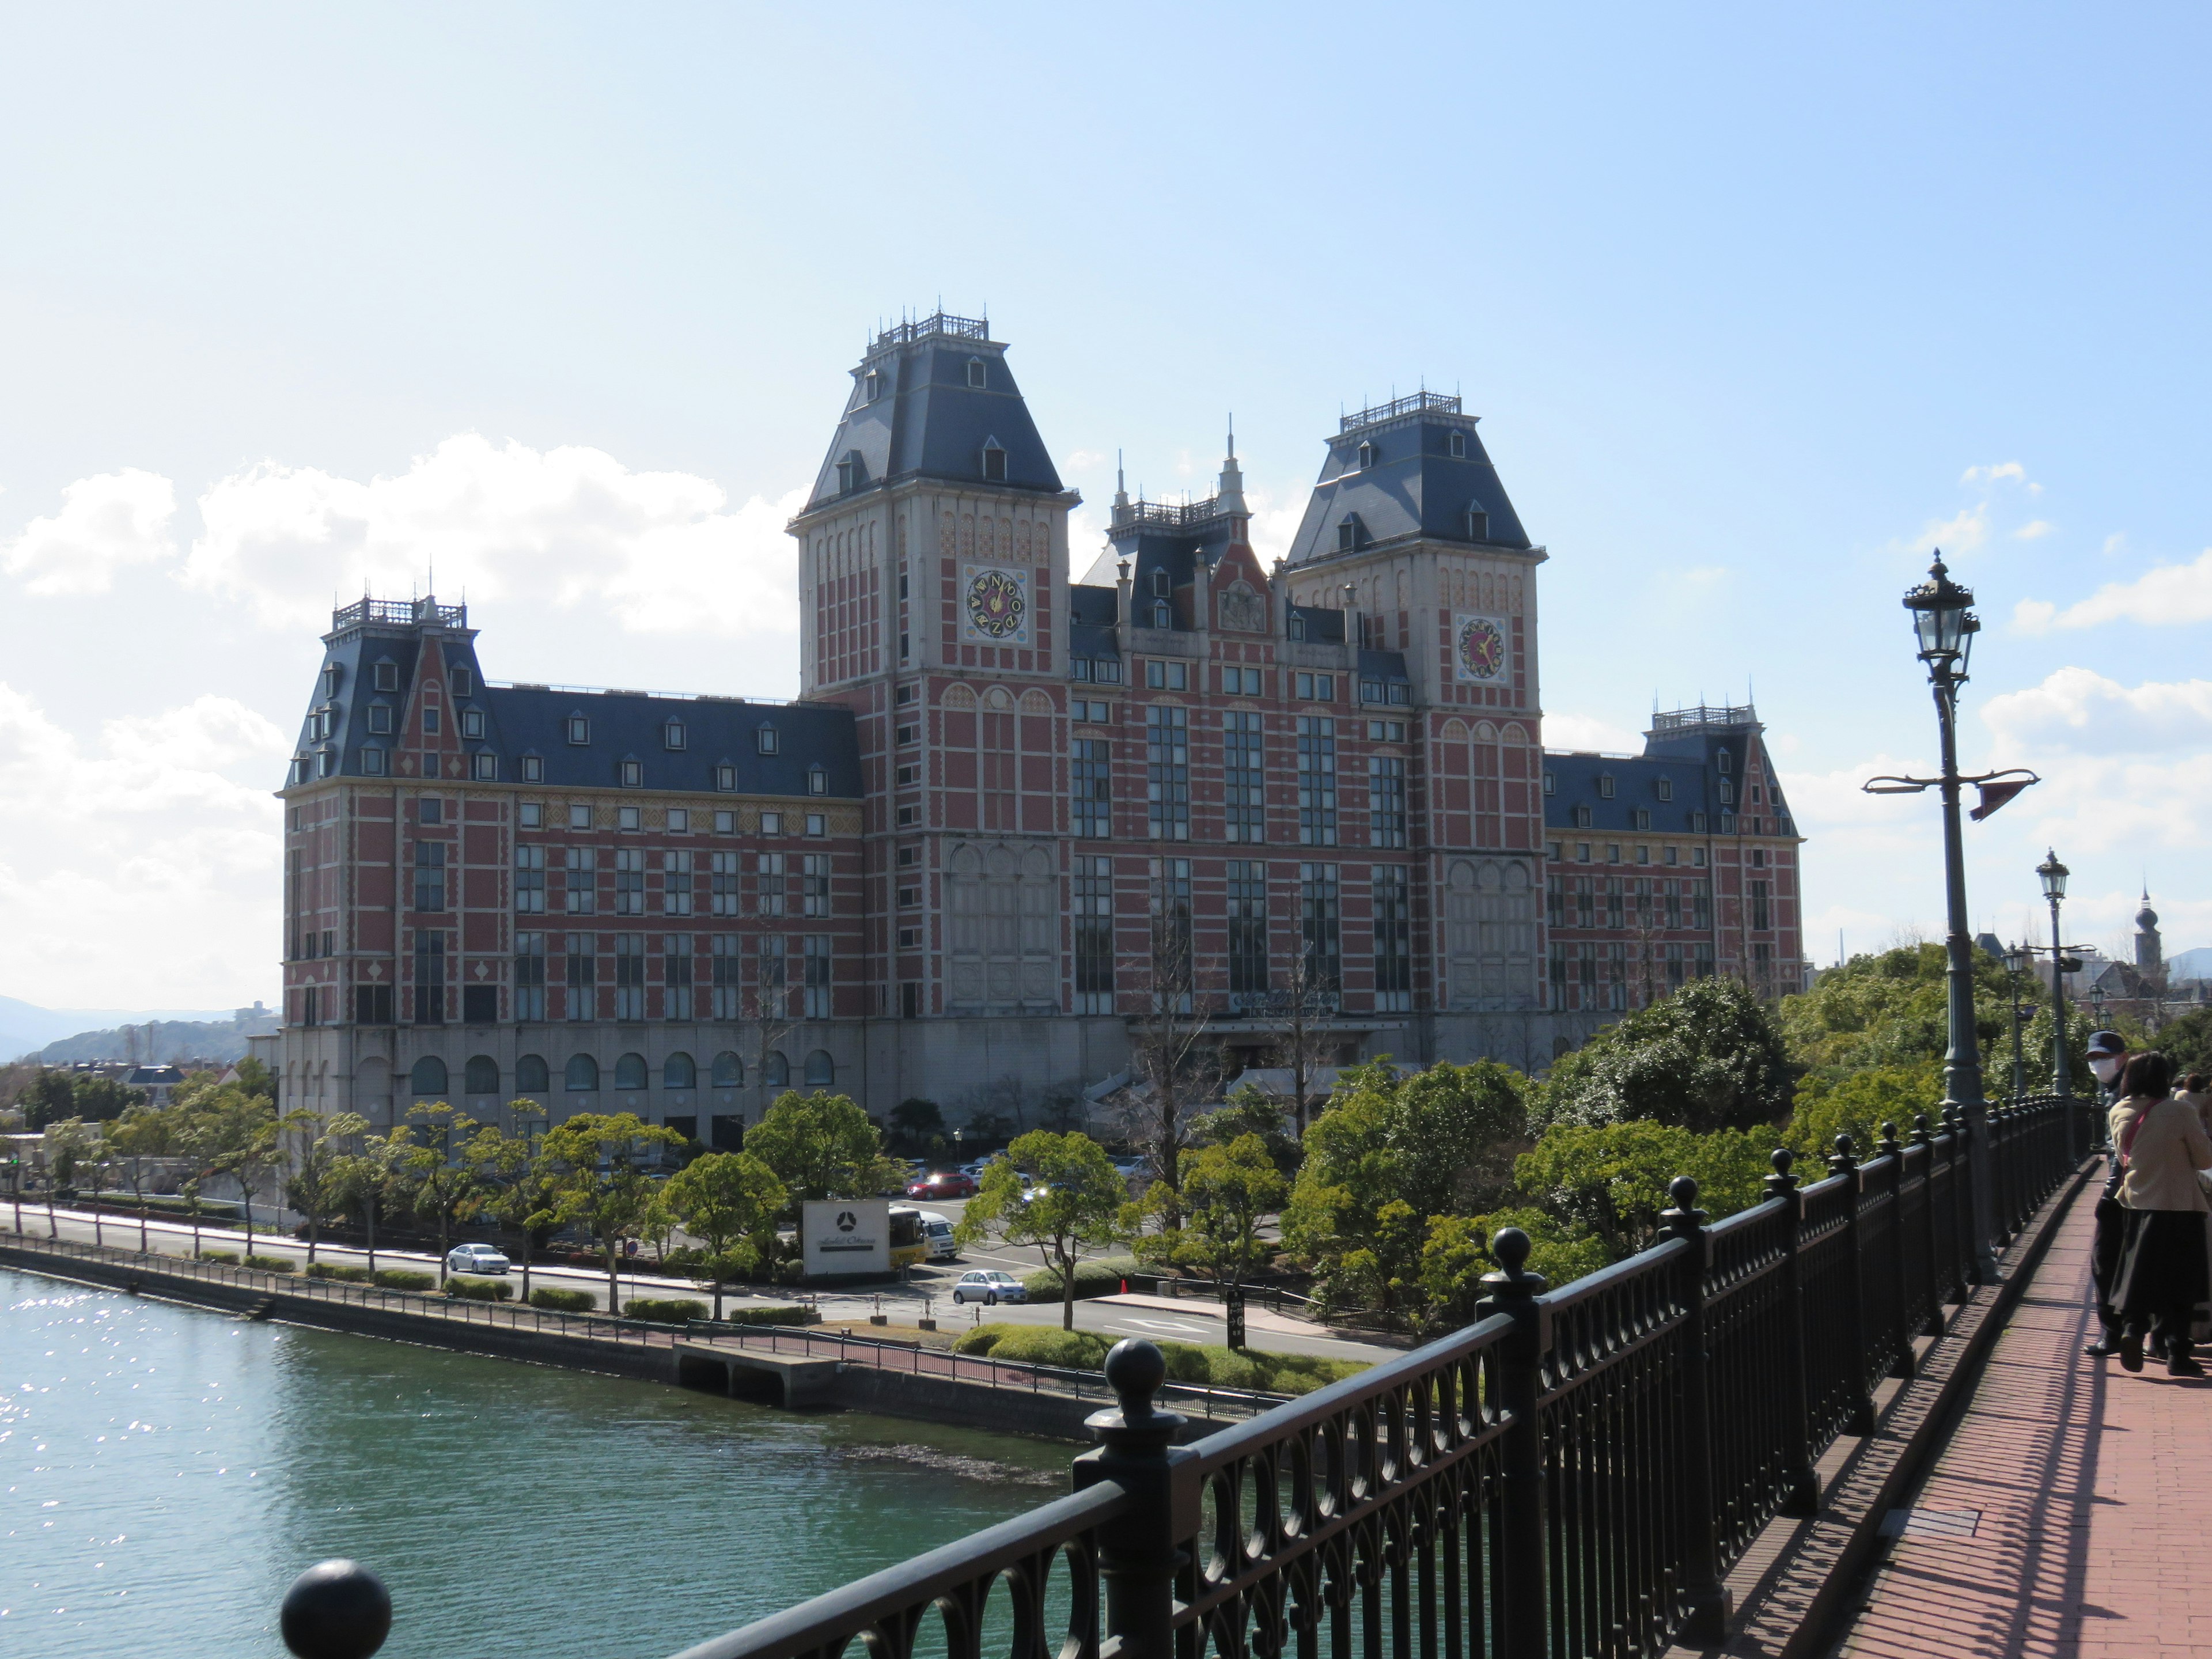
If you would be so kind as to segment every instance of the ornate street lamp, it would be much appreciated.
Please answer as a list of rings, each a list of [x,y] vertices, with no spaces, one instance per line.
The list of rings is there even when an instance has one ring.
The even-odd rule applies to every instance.
[[[2079,1158],[2077,1115],[2071,1104],[2069,1064],[2066,1048],[2068,1008],[2064,990],[2064,977],[2067,963],[2061,941],[2059,911],[2070,872],[2050,849],[2045,860],[2035,869],[2050,908],[2051,925],[2053,1041],[2053,1091],[2066,1105],[2069,1152]]]
[[[2023,1007],[2020,1000],[2019,982],[2022,977],[2033,974],[2033,948],[2023,943],[2012,946],[2004,957],[2008,973],[2008,1001],[2011,1013],[2013,1060],[2012,1095],[2015,1102],[2026,1097],[2024,1054],[2022,1041]]]
[[[1965,880],[1956,734],[1956,705],[1959,689],[1966,682],[1972,641],[1981,624],[1972,611],[1973,593],[1951,581],[1939,553],[1930,567],[1929,580],[1908,592],[1902,603],[1911,614],[1921,660],[1927,665],[1937,711],[1941,746],[1941,787],[1948,909],[1948,1047],[1945,1059],[1946,1107],[1958,1111],[1966,1122],[1976,1281],[1987,1285],[1997,1282],[1992,1246],[1994,1230],[1993,1176],[1981,1065],[1975,1024],[1971,940]]]

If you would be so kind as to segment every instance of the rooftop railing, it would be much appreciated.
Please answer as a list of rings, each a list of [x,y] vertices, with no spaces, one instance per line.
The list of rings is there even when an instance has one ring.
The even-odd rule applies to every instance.
[[[873,349],[880,351],[902,344],[915,343],[935,337],[986,343],[989,337],[988,319],[962,318],[939,311],[928,316],[904,320],[884,330],[877,336]]]
[[[1118,529],[1128,526],[1159,528],[1176,532],[1201,526],[1219,517],[1218,496],[1209,496],[1200,501],[1181,503],[1154,502],[1140,499],[1113,509],[1113,527]]]
[[[1759,724],[1753,705],[1737,706],[1698,706],[1666,712],[1654,712],[1651,734],[1705,729],[1735,728]]]
[[[465,628],[467,624],[466,605],[441,605],[433,598],[406,601],[379,600],[365,598],[333,611],[333,630],[373,623],[412,626],[428,624]]]
[[[1340,417],[1340,434],[1411,415],[1429,412],[1458,415],[1463,411],[1460,396],[1421,391]]]

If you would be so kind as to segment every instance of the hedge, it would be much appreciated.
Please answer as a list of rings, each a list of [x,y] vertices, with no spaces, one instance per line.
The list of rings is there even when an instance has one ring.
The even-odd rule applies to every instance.
[[[1169,1381],[1286,1395],[1302,1395],[1369,1369],[1367,1362],[1259,1351],[1236,1352],[1221,1346],[1162,1342],[1158,1345],[1167,1362]],[[1069,1369],[1099,1370],[1114,1340],[1097,1333],[989,1323],[964,1333],[955,1344],[956,1352]]]
[[[436,1285],[436,1275],[426,1272],[392,1269],[379,1269],[373,1274],[373,1282],[379,1287],[394,1291],[417,1291],[430,1290]]]
[[[799,1326],[819,1323],[822,1317],[817,1309],[806,1306],[780,1306],[759,1308],[727,1309],[721,1322],[734,1324],[758,1326]]]
[[[445,1289],[447,1296],[491,1302],[507,1302],[514,1296],[514,1285],[504,1279],[468,1278],[455,1275],[448,1278]]]
[[[198,1259],[207,1261],[228,1265],[238,1265],[240,1260],[239,1252],[218,1249],[202,1249]]]
[[[365,1267],[322,1262],[316,1262],[308,1265],[306,1270],[307,1276],[313,1279],[327,1279],[352,1283],[368,1283],[372,1276]]]
[[[1128,1256],[1111,1256],[1078,1261],[1075,1273],[1075,1296],[1080,1299],[1120,1293],[1124,1279],[1142,1271],[1135,1258]],[[1060,1301],[1063,1295],[1059,1271],[1048,1268],[1026,1274],[1022,1282],[1030,1301]]]
[[[574,1313],[590,1312],[597,1307],[595,1294],[586,1291],[554,1288],[539,1288],[532,1291],[528,1298],[530,1305],[547,1310]]]
[[[244,1264],[248,1267],[275,1273],[291,1273],[296,1271],[297,1265],[291,1258],[249,1254],[244,1259]]]
[[[708,1318],[709,1311],[708,1304],[695,1300],[674,1298],[637,1298],[626,1303],[622,1309],[624,1316],[633,1319],[680,1325]]]

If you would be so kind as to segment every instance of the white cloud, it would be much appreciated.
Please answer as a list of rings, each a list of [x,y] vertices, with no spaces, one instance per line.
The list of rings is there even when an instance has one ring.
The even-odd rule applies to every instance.
[[[1644,741],[1639,734],[1603,719],[1571,713],[1552,712],[1545,714],[1542,724],[1542,740],[1547,748],[1617,753],[1641,753]]]
[[[1962,473],[1961,483],[1986,486],[2001,482],[2009,482],[2021,485],[2031,494],[2040,494],[2041,486],[2030,481],[2022,465],[2015,461],[2006,463],[1970,466]]]
[[[109,721],[89,745],[50,720],[28,696],[0,682],[0,799],[37,802],[39,810],[0,815],[0,915],[6,916],[12,983],[50,1006],[173,1003],[179,987],[236,988],[241,996],[268,988],[276,945],[281,806],[271,796],[291,744],[278,726],[235,700],[211,696],[149,716]]]
[[[711,480],[680,472],[633,472],[604,451],[574,445],[541,452],[514,441],[497,447],[477,434],[456,434],[401,472],[362,482],[270,460],[215,483],[199,499],[203,524],[181,573],[187,585],[247,603],[264,624],[285,628],[321,626],[331,599],[368,588],[387,593],[434,581],[446,596],[509,599],[537,592],[562,608],[599,605],[629,632],[788,636],[795,621],[794,550],[782,526],[804,501],[803,490],[729,509],[726,492]]]
[[[64,488],[60,512],[34,520],[0,554],[0,571],[25,578],[27,592],[44,596],[82,595],[109,592],[118,568],[163,560],[176,551],[168,525],[175,512],[175,492],[169,479],[139,469],[126,468],[74,481]]]
[[[2150,682],[2131,688],[2085,668],[2069,666],[2055,671],[2037,685],[1990,698],[1982,714],[2007,757],[2069,753],[2098,756],[2133,753],[2172,756],[2191,747],[2212,748],[2212,681]]]
[[[2056,532],[2057,526],[2048,520],[2039,519],[2029,522],[2012,532],[2013,538],[2021,540],[2033,540],[2039,539]]]
[[[1729,568],[1720,565],[1707,565],[1689,568],[1681,573],[1681,580],[1687,583],[1700,586],[1710,586],[1724,579],[1729,574]]]
[[[1929,521],[1907,545],[1917,555],[1943,550],[1954,556],[1978,550],[1989,538],[1990,503],[1986,501],[1963,509],[1948,520]]]
[[[2022,600],[2015,609],[2014,624],[2027,633],[2043,633],[2056,629],[2081,629],[2123,619],[2148,625],[2188,624],[2212,620],[2212,549],[2209,549],[2190,563],[2157,567],[2131,581],[2106,584],[2090,597],[2063,609],[2044,600]]]

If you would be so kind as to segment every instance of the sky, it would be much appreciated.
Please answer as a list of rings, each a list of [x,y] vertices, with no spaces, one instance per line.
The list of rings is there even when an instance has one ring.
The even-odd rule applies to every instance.
[[[1553,746],[1633,750],[1652,707],[1754,698],[1805,835],[1808,952],[1816,962],[1942,930],[1935,798],[1863,796],[1867,775],[1934,767],[1935,714],[1899,600],[1939,546],[1984,618],[1961,709],[1964,764],[2032,767],[2045,781],[1966,836],[1975,927],[2048,936],[2033,868],[2051,847],[2073,868],[2068,939],[2119,950],[2147,884],[2172,951],[2212,942],[2212,890],[2197,829],[2212,806],[2212,504],[2206,500],[2208,16],[2183,8],[1095,7],[44,6],[0,4],[0,994],[47,1006],[228,1007],[278,990],[279,785],[336,600],[465,591],[493,678],[769,696],[796,691],[794,561],[781,527],[815,474],[869,332],[907,310],[988,314],[1080,508],[1076,568],[1097,551],[1116,454],[1154,498],[1209,491],[1231,413],[1263,553],[1285,543],[1340,411],[1419,387],[1459,392],[1539,544],[1545,732]]]

